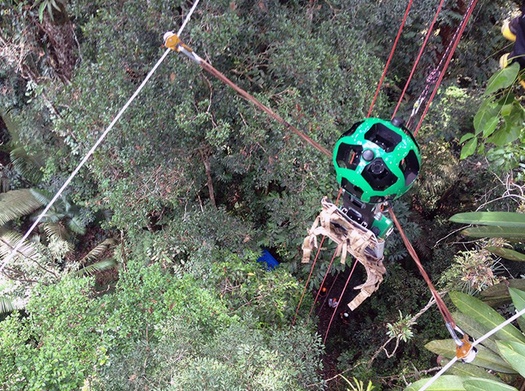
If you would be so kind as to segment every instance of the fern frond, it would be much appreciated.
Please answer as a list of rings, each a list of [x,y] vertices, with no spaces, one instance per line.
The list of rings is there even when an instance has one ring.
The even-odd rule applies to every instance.
[[[79,216],[73,216],[68,222],[67,224],[69,229],[74,232],[78,234],[83,235],[86,233],[86,228],[83,221],[82,220]]]
[[[68,241],[70,238],[68,232],[65,226],[59,222],[51,222],[49,223],[47,222],[42,224],[43,229],[47,237],[52,238],[61,239],[59,240]]]
[[[34,195],[30,189],[19,189],[17,190],[13,190],[0,194],[0,226],[5,224],[10,221],[28,214],[32,213],[43,205]]]
[[[23,146],[17,146],[11,150],[10,154],[10,158],[13,165],[16,171],[26,179],[34,184],[38,183],[41,179],[43,174],[41,170],[43,166],[43,162],[38,157],[34,157],[29,155],[26,150]]]
[[[74,250],[74,244],[70,240],[71,238],[65,226],[62,223],[58,222],[56,223],[44,223],[42,224],[45,234],[49,238],[50,242],[48,247],[52,252],[58,250],[63,254],[69,253]]]
[[[20,128],[21,128],[19,124],[13,119],[11,114],[2,110],[0,112],[1,117],[5,124],[7,129],[10,136],[10,141],[6,144],[11,145],[15,145],[17,144],[19,140]],[[5,151],[5,148],[1,148],[4,149]]]
[[[0,296],[0,314],[7,314],[19,309],[14,303],[13,301],[6,297],[2,296],[1,298]]]
[[[81,276],[91,276],[98,272],[100,272],[112,269],[118,266],[118,262],[114,259],[106,259],[85,267],[71,274],[74,276],[80,277]]]
[[[47,205],[51,200],[52,199],[52,195],[48,192],[41,189],[31,189],[31,192],[34,197],[35,198],[43,205]]]
[[[9,255],[12,251],[18,244],[23,236],[13,231],[9,231],[0,229],[0,259],[1,259]],[[36,260],[41,259],[41,254],[37,251],[32,242],[24,241],[22,245],[18,250],[16,256],[20,256],[31,259]]]
[[[114,246],[117,242],[115,239],[109,238],[100,243],[96,246],[87,254],[80,260],[80,263],[83,264],[99,260],[102,255],[109,249]]]

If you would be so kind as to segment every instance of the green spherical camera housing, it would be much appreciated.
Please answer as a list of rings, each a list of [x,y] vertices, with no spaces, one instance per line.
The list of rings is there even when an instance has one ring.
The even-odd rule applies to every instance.
[[[402,125],[402,121],[397,119],[390,121],[377,118],[368,118],[363,121],[354,124],[351,129],[344,133],[335,145],[333,155],[333,163],[337,177],[337,181],[342,188],[362,201],[368,203],[379,203],[398,198],[409,190],[418,176],[421,164],[420,152],[416,141],[408,129]]]

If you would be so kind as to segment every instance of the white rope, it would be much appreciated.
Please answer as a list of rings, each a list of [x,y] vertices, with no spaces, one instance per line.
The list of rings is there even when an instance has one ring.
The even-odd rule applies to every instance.
[[[102,142],[115,125],[155,72],[167,56],[172,51],[168,48],[157,62],[134,93],[118,113],[111,123],[101,135],[95,143],[68,178],[66,180],[62,186],[40,214],[28,230],[6,258],[5,258],[0,266],[0,274],[5,267],[13,258],[15,254],[19,251],[23,244],[41,221],[42,219],[58,199],[80,170]],[[182,25],[177,34],[180,35],[189,20],[199,1],[200,0],[196,0],[193,6],[184,20]]]
[[[521,316],[525,315],[525,308],[524,308],[505,321],[500,324],[472,343],[472,348],[486,340],[512,322]],[[447,370],[457,361],[457,357],[455,357],[448,363],[437,373],[421,388],[420,387],[419,391],[423,391],[427,389],[431,385]]]

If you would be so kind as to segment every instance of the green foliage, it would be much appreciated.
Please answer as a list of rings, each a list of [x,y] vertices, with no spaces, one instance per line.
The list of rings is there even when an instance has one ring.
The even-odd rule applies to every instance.
[[[221,287],[221,294],[228,299],[228,304],[233,314],[252,312],[254,318],[258,319],[260,327],[279,328],[291,323],[303,288],[301,284],[283,268],[279,267],[270,273],[255,261],[261,255],[252,253],[245,259],[240,259],[236,254],[216,254],[219,260],[213,264],[212,273],[216,280],[215,285]],[[311,303],[307,301],[302,303],[303,312],[298,316],[306,316],[304,310],[309,308]]]
[[[525,234],[523,230],[525,227],[525,215],[517,212],[468,212],[456,214],[449,219],[454,222],[466,224],[477,224],[481,226],[464,229],[462,233],[467,236],[478,238],[502,238],[517,242],[525,239]],[[486,249],[496,255],[506,259],[517,261],[525,261],[525,255],[512,249],[505,248],[501,245],[497,246],[487,246]]]
[[[460,143],[464,143],[461,153],[461,158],[465,158],[476,153],[486,153],[493,166],[503,172],[521,167],[524,154],[523,148],[524,136],[522,128],[522,124],[525,119],[525,111],[518,96],[514,94],[513,87],[519,82],[519,63],[513,64],[496,72],[489,80],[484,96],[484,100],[474,118],[474,133],[467,133],[460,138]]]
[[[96,337],[102,319],[98,301],[88,297],[90,281],[85,279],[64,279],[58,284],[36,289],[27,307],[29,317],[20,319],[15,315],[0,323],[1,347],[3,358],[0,371],[0,383],[3,388],[16,390],[35,389],[79,389],[85,379],[96,366],[100,365],[105,355]]]
[[[0,383],[2,388],[16,389],[78,389],[87,383],[95,389],[115,390],[148,387],[183,389],[189,384],[222,384],[222,389],[306,389],[306,385],[319,381],[316,372],[320,367],[321,342],[302,321],[294,329],[269,327],[261,328],[259,314],[269,310],[259,304],[246,311],[229,309],[229,298],[209,281],[205,283],[190,276],[177,277],[163,271],[159,264],[148,266],[133,260],[120,273],[120,278],[113,292],[103,296],[94,295],[91,278],[65,278],[53,285],[38,287],[27,306],[28,317],[19,319],[15,315],[0,323],[0,350],[4,358],[0,364]],[[253,291],[266,283],[262,272],[243,284],[255,286],[246,290]],[[264,298],[271,303],[271,297]],[[202,382],[195,381],[201,376]]]
[[[201,383],[229,389],[303,389],[319,383],[319,342],[306,324],[286,333],[302,287],[286,270],[295,270],[302,238],[318,210],[322,195],[335,196],[334,178],[327,161],[184,58],[172,53],[71,185],[71,191],[54,215],[42,231],[57,239],[74,219],[67,209],[77,204],[90,210],[111,211],[113,216],[103,228],[118,228],[125,240],[114,259],[102,259],[99,246],[79,263],[96,261],[76,274],[89,274],[118,264],[121,279],[113,292],[99,299],[101,324],[84,334],[98,339],[99,351],[81,363],[85,383],[79,378],[64,380],[64,387],[79,388],[85,384],[99,389],[192,388]],[[27,158],[47,161],[39,188],[54,192],[112,119],[162,53],[162,32],[176,28],[190,5],[185,1],[152,0],[144,2],[73,1],[68,6],[76,27],[59,24],[58,14],[65,16],[64,0],[42,0],[30,3],[19,0],[0,21],[1,35],[7,41],[0,65],[2,84],[1,107],[9,107],[20,121],[20,144],[25,149],[13,153],[13,162],[24,177],[10,182],[16,188],[33,179]],[[202,1],[182,37],[192,48],[237,83],[328,148],[341,133],[365,115],[405,6],[402,2],[220,1]],[[380,296],[354,327],[351,350],[364,354],[380,345],[384,331],[374,317],[395,323],[398,307],[407,313],[420,307],[427,289],[403,261],[406,255],[398,236],[391,237],[387,255],[403,264],[393,266]],[[491,30],[502,2],[494,1],[480,9],[468,40],[464,41],[446,78],[482,81],[494,61],[483,61],[494,44]],[[417,2],[409,18],[389,78],[375,106],[376,112],[388,117],[395,94],[409,73],[416,47],[436,7],[429,2]],[[436,114],[427,130],[448,139],[464,128],[477,93],[474,89],[448,87],[434,105]],[[66,255],[58,243],[51,254],[49,246],[35,243],[39,264],[17,256],[11,276],[49,283],[57,281],[64,270],[77,270],[79,253]],[[457,174],[444,144],[428,151],[429,160],[438,152],[442,161],[428,166],[425,205],[437,212],[441,194]],[[457,2],[449,2],[441,19],[439,33],[431,38],[432,53],[442,52],[446,30],[458,22]],[[254,262],[260,246],[271,247],[284,262],[275,273],[267,273]],[[405,201],[397,209],[410,238],[425,246],[418,222]],[[416,334],[404,353],[412,357],[415,344],[436,333],[438,321],[431,317],[419,323],[426,333]],[[61,53],[77,66],[70,84],[59,84]],[[381,372],[405,373],[394,365],[409,367],[407,360],[394,363],[382,361]],[[69,211],[82,218],[67,231],[87,226],[86,211]],[[421,69],[431,69],[437,62],[433,53],[422,59]],[[30,326],[24,323],[20,341],[33,341]],[[425,75],[417,76],[410,93],[421,90]],[[43,380],[53,371],[39,364]],[[74,52],[58,52],[54,42]],[[5,388],[25,388],[12,380]],[[248,336],[241,350],[238,335]],[[75,62],[75,53],[82,53],[82,61]],[[307,296],[303,310],[311,305]],[[180,385],[169,383],[176,376]]]
[[[499,265],[499,261],[492,256],[486,248],[474,250],[464,251],[458,252],[454,257],[450,267],[442,274],[439,280],[439,284],[448,291],[453,290],[459,290],[471,294],[479,293],[485,289],[498,283],[500,279],[497,275]]]
[[[29,214],[40,208],[43,204],[39,199],[35,197],[31,189],[21,189],[17,190],[12,190],[6,193],[0,194],[0,227],[10,221]]]
[[[368,382],[366,388],[363,381],[359,380],[354,377],[352,378],[352,382],[343,376],[341,374],[341,376],[348,384],[350,388],[347,390],[356,391],[371,391],[375,389],[371,381]]]
[[[483,389],[506,390],[516,390],[507,383],[512,382],[513,377],[504,376],[501,374],[522,374],[525,357],[525,334],[514,325],[509,324],[476,346],[478,352],[472,364],[467,364],[467,369],[462,371],[459,367],[466,364],[454,364],[451,369],[458,368],[462,376],[443,376],[427,389],[432,390],[450,389],[467,390]],[[455,317],[459,327],[464,330],[476,340],[505,321],[504,317],[485,303],[467,294],[452,292],[450,296],[454,304],[461,313]],[[432,341],[426,345],[427,349],[448,358],[455,357],[455,346],[453,340]],[[525,292],[509,288],[516,309],[525,308]],[[480,378],[480,372],[472,366],[482,367],[490,372],[497,373],[499,377]],[[407,390],[417,389],[429,380],[425,379],[412,384]],[[467,370],[472,367],[472,371]]]
[[[405,342],[409,341],[413,336],[413,332],[411,329],[412,324],[411,321],[412,317],[409,315],[404,315],[399,311],[400,318],[397,322],[393,323],[387,323],[387,335],[392,338],[399,339]]]

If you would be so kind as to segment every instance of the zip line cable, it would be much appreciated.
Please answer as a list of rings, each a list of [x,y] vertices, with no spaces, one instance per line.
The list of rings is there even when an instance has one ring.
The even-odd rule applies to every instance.
[[[516,313],[511,317],[498,325],[472,343],[473,348],[477,345],[481,343],[502,329],[506,326],[525,314],[525,307],[523,309]],[[448,363],[427,382],[423,387],[418,390],[423,391],[429,387],[459,359],[456,356]]]
[[[4,270],[5,266],[11,261],[23,245],[23,243],[30,235],[45,216],[46,214],[60,197],[64,191],[95,151],[122,116],[127,109],[138,95],[170,52],[170,49],[167,49],[151,70],[137,89],[118,113],[110,124],[102,134],[66,180],[62,186],[40,214],[38,216],[35,221],[13,249],[3,261],[0,267],[0,273]],[[196,0],[185,19],[178,32],[179,36],[182,32],[194,11],[200,0]]]

